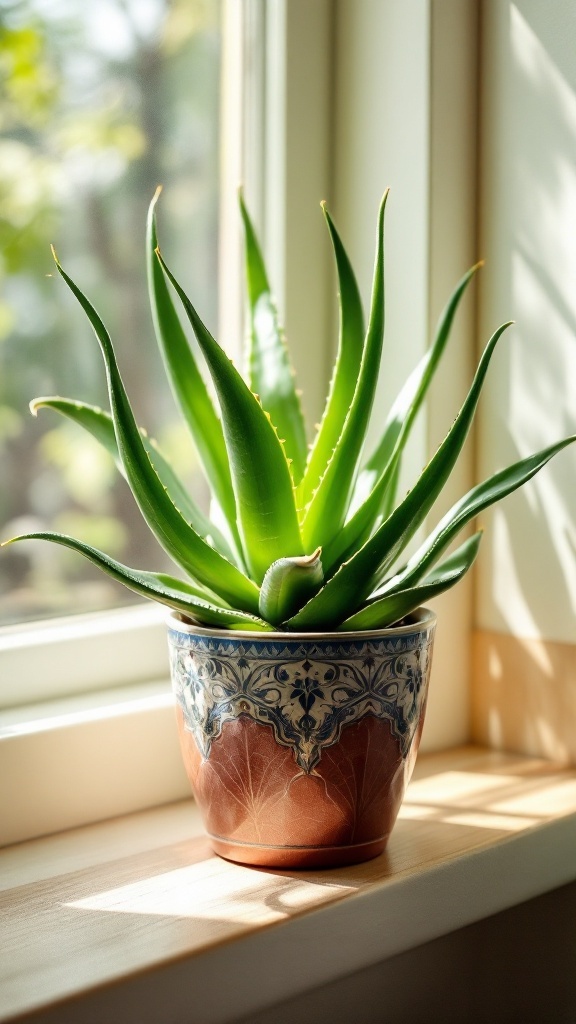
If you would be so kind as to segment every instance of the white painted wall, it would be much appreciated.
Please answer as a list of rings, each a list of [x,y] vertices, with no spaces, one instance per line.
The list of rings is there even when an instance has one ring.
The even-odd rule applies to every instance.
[[[495,360],[483,402],[478,447],[478,469],[485,475],[576,430],[576,5],[570,0],[485,0],[483,32],[483,141],[482,253],[488,261],[482,278],[481,333],[484,339],[504,320],[516,319]],[[506,500],[489,519],[478,576],[477,621],[481,628],[576,643],[576,449],[563,453],[522,491]]]

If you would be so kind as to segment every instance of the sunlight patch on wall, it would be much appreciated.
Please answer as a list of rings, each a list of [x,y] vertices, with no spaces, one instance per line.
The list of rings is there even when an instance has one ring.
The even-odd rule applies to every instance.
[[[479,472],[482,477],[510,460],[522,458],[576,431],[576,289],[576,77],[566,51],[565,36],[576,31],[576,13],[567,5],[548,20],[539,5],[527,0],[511,3],[491,0],[487,6],[484,89],[483,252],[487,260],[482,303],[482,336],[510,316],[516,321],[498,355],[482,401],[479,443]],[[478,622],[481,628],[571,643],[576,641],[576,558],[569,539],[576,520],[576,447],[563,452],[532,481],[489,516],[484,557],[479,560]]]

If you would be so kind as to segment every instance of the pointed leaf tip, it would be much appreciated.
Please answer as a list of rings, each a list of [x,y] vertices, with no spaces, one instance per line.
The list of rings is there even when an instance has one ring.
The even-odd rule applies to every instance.
[[[321,549],[317,548],[311,555],[307,555],[280,559],[270,565],[264,577],[260,593],[259,612],[264,619],[278,625],[289,618],[311,598],[321,587],[324,579],[322,565],[320,559]]]

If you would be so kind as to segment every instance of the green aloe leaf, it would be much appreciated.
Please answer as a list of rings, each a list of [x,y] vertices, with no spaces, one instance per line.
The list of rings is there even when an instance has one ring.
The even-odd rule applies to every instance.
[[[510,324],[505,324],[497,330],[490,340],[482,356],[470,390],[448,434],[410,492],[368,541],[348,561],[344,563],[322,589],[288,624],[292,629],[336,627],[349,615],[351,610],[357,611],[373,591],[421,524],[447,481],[465,441],[472,422],[492,354],[501,335]]]
[[[296,558],[282,558],[272,564],[267,571],[261,587],[260,598],[260,613],[268,621],[278,626],[284,621],[296,613],[321,587],[324,579],[321,560],[321,549],[318,549],[310,555]]]
[[[298,490],[298,499],[300,507],[306,506],[325,471],[339,438],[353,398],[358,379],[363,352],[365,327],[361,298],[355,275],[344,246],[324,202],[322,207],[329,231],[334,253],[338,277],[339,290],[340,319],[338,352],[324,413],[311,450],[303,479]]]
[[[150,302],[157,339],[172,389],[192,436],[213,494],[221,508],[228,523],[235,544],[240,548],[237,530],[235,502],[222,427],[203,377],[199,369],[175,308],[163,273],[155,253],[158,244],[155,212],[160,190],[158,189],[150,205],[147,222],[147,262]]]
[[[234,561],[235,556],[223,535],[195,503],[153,440],[148,438],[145,432],[140,427],[140,433],[144,447],[160,479],[174,504],[198,534],[205,540],[211,540],[218,551],[230,561]],[[83,428],[108,451],[114,460],[121,474],[126,475],[118,450],[112,417],[109,413],[97,407],[78,401],[55,396],[37,398],[30,403],[31,412],[36,416],[39,409],[46,408],[57,412]]]
[[[158,253],[158,258],[182,302],[210,371],[220,404],[246,562],[253,577],[261,583],[269,566],[279,558],[304,555],[296,510],[292,478],[283,448],[268,415],[263,409],[230,360],[202,322],[191,302]]]
[[[302,477],[306,463],[307,447],[305,424],[288,350],[273,299],[261,250],[241,193],[239,199],[245,234],[245,260],[250,319],[248,358],[249,383],[251,390],[259,396],[263,409],[267,411],[280,436],[284,441],[286,456],[290,460],[293,479],[297,483]]]
[[[481,512],[510,494],[529,480],[557,454],[576,440],[575,434],[507,467],[473,488],[448,511],[432,533],[409,560],[406,567],[386,584],[379,593],[383,594],[400,587],[404,589],[417,583],[442,554],[457,535],[471,520]]]
[[[350,494],[364,442],[375,394],[382,350],[384,327],[384,278],[383,237],[384,215],[388,191],[383,198],[379,212],[376,256],[370,317],[358,379],[351,405],[332,456],[310,502],[303,521],[303,535],[306,548],[324,547],[340,530],[345,520]]]
[[[467,540],[418,586],[396,590],[367,604],[364,608],[342,623],[339,630],[362,630],[386,627],[400,620],[420,606],[426,603],[458,583],[468,571],[476,558],[482,536],[481,530]]]
[[[100,345],[106,369],[109,397],[119,455],[129,484],[144,518],[159,542],[178,565],[194,579],[218,593],[234,606],[257,613],[259,591],[255,584],[202,539],[186,521],[171,500],[149,458],[133,414],[120,374],[111,340],[105,327],[93,306],[63,269],[54,253],[58,271],[84,310],[93,328]]]
[[[346,558],[349,552],[358,548],[390,511],[389,490],[395,491],[400,460],[414,422],[425,398],[446,346],[457,310],[468,285],[482,263],[478,263],[465,274],[455,288],[440,318],[432,344],[409,377],[390,411],[381,440],[359,476],[351,504],[354,513],[334,540],[325,550],[325,564],[331,573]]]
[[[216,596],[207,599],[204,590],[166,574],[137,570],[124,565],[97,549],[70,536],[49,532],[35,532],[14,537],[5,542],[2,546],[21,541],[36,540],[49,541],[75,551],[82,555],[112,578],[137,594],[184,613],[189,618],[203,625],[246,630],[271,631],[272,626],[257,617],[241,611],[218,604]]]

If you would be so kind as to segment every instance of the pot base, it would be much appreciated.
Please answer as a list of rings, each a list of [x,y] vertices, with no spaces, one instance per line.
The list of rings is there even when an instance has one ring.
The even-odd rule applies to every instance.
[[[295,846],[277,847],[264,844],[256,844],[236,842],[209,834],[210,843],[215,853],[227,860],[246,865],[259,867],[292,869],[313,868],[330,868],[363,862],[379,856],[385,848],[388,836],[364,843],[335,846]]]

